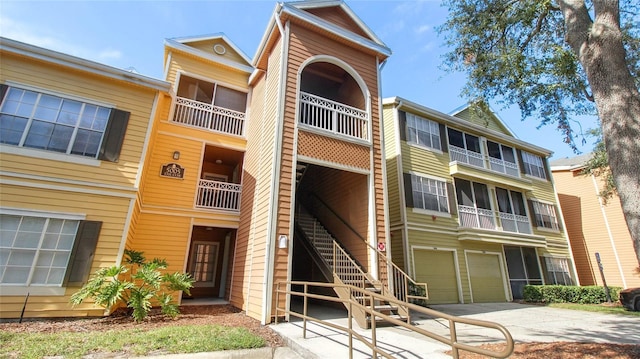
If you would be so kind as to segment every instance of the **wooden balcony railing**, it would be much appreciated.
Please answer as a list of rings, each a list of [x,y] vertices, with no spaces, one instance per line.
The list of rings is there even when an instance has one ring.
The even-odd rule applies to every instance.
[[[196,207],[201,208],[235,211],[239,211],[240,207],[240,199],[242,188],[243,187],[239,184],[215,181],[201,179],[199,182],[196,201]]]
[[[191,126],[216,132],[241,136],[244,135],[245,117],[244,113],[185,98],[177,97],[172,121]]]
[[[367,112],[356,108],[305,92],[300,92],[300,104],[299,123],[331,132],[337,134],[361,139],[368,140],[369,117]]]

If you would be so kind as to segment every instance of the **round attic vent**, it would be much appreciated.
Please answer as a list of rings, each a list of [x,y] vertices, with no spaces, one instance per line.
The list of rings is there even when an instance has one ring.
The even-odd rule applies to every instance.
[[[226,53],[226,49],[223,45],[219,44],[215,44],[213,47],[213,49],[216,54],[223,55]]]

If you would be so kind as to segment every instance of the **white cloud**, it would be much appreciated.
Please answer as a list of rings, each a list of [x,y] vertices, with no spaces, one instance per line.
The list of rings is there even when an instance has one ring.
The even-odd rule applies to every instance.
[[[421,34],[428,31],[432,28],[430,25],[425,25],[427,24],[423,25],[422,25],[416,28],[415,31],[417,34]]]

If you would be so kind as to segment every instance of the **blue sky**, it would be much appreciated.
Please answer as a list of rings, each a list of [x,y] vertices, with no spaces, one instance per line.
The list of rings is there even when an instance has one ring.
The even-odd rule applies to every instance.
[[[23,1],[0,0],[0,35],[9,38],[121,68],[133,67],[141,74],[160,79],[162,75],[163,41],[167,38],[212,34],[222,32],[252,59],[276,4],[275,0],[229,1]],[[382,72],[382,91],[384,97],[400,96],[439,111],[447,113],[465,104],[459,94],[466,78],[460,73],[449,74],[439,69],[445,49],[441,38],[435,28],[446,20],[447,10],[440,6],[440,0],[406,1],[347,0],[347,4],[378,36],[393,52]],[[533,143],[553,151],[553,159],[574,156],[572,150],[562,142],[562,136],[551,125],[537,129],[539,123],[534,119],[521,120],[520,111],[514,107],[506,109],[495,103],[491,107],[520,139]],[[585,152],[591,151],[593,139],[587,139],[587,144],[578,148]],[[595,127],[593,120],[582,125],[584,129]]]

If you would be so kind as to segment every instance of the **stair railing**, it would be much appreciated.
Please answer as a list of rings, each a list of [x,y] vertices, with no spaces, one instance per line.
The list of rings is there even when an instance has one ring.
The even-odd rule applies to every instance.
[[[370,249],[374,251],[377,255],[378,275],[379,279],[383,284],[382,288],[383,294],[391,295],[402,301],[407,303],[414,302],[414,303],[428,300],[428,292],[426,283],[417,282],[413,279],[387,257],[385,253],[381,251],[376,247],[372,245],[363,237],[346,221],[323,200],[317,194],[310,192],[309,194],[343,224]],[[381,262],[387,265],[382,267]]]

